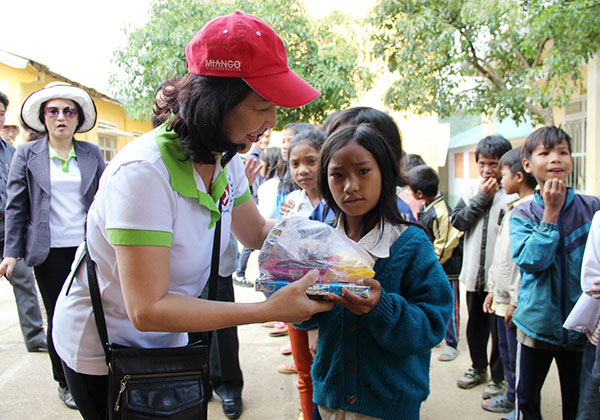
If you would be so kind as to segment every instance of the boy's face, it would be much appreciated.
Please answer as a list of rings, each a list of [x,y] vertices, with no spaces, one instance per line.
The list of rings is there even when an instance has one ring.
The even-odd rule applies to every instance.
[[[520,185],[519,180],[519,174],[513,175],[511,170],[508,165],[503,165],[501,169],[502,179],[502,185],[506,193],[509,194],[518,193]]]
[[[543,185],[543,183],[549,179],[556,178],[565,181],[571,172],[573,166],[573,162],[570,150],[566,141],[563,141],[555,145],[551,150],[541,142],[533,151],[530,159],[523,159],[523,165],[526,172],[533,174],[539,185]]]
[[[496,178],[499,182],[501,178],[501,174],[499,166],[499,158],[494,157],[480,154],[477,163],[478,170],[481,177],[485,180],[489,178]]]

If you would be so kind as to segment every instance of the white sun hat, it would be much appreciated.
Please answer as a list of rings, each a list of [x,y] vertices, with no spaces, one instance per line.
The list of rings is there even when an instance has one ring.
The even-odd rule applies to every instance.
[[[40,107],[46,102],[53,99],[68,99],[76,102],[83,111],[83,117],[84,121],[76,131],[82,133],[90,130],[95,126],[97,115],[96,107],[91,97],[86,91],[78,87],[62,82],[53,82],[48,84],[43,88],[31,94],[24,102],[21,109],[21,118],[25,125],[31,129],[41,132],[46,132],[46,128],[43,121],[43,116],[40,120]],[[80,114],[79,118],[81,122],[82,117]]]

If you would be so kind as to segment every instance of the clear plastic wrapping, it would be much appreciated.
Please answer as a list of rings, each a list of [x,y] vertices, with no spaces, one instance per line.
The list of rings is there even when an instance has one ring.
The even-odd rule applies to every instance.
[[[372,278],[375,274],[373,270],[374,262],[371,256],[350,239],[343,235],[327,224],[299,217],[291,217],[280,221],[274,226],[264,243],[258,258],[260,272],[269,280],[284,280],[291,281],[298,280],[313,269],[319,270],[319,283],[353,283],[362,278],[368,277]]]

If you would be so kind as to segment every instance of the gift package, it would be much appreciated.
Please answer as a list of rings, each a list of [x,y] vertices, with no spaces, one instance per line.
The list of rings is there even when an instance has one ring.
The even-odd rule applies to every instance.
[[[351,240],[327,224],[299,217],[292,217],[279,221],[270,232],[262,247],[258,259],[261,278],[256,283],[256,291],[272,292],[291,282],[299,279],[315,268],[320,272],[317,282],[306,292],[310,296],[321,296],[328,293],[342,294],[341,289],[345,288],[362,297],[369,297],[370,287],[355,284],[360,278],[372,278],[375,274],[373,270],[374,262],[370,255]]]

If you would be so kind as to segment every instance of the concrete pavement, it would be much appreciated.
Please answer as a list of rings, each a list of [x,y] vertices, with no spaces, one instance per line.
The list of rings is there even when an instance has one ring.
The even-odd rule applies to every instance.
[[[49,359],[47,353],[28,353],[22,339],[11,286],[6,280],[0,279],[0,420],[23,420],[27,419],[58,420],[81,419],[77,411],[66,408],[58,398],[57,387],[52,377]],[[239,327],[240,357],[245,379],[243,395],[245,408],[241,420],[297,420],[299,413],[299,401],[296,385],[296,375],[283,375],[276,372],[276,366],[290,357],[279,354],[279,347],[287,341],[287,337],[272,338],[268,334],[268,330],[257,324]],[[482,385],[470,390],[457,389],[456,380],[470,367],[464,332],[466,311],[463,300],[461,333],[458,358],[451,362],[439,362],[437,358],[442,348],[433,349],[431,372],[431,395],[422,407],[421,418],[425,420],[446,419],[473,419],[492,420],[501,418],[501,414],[487,413],[480,408]],[[555,364],[553,365],[547,379],[542,394],[544,420],[561,420],[560,394]],[[247,302],[262,300],[262,294],[250,289],[235,286],[236,301]],[[218,397],[214,397],[209,406],[209,419],[214,420],[225,420]],[[248,279],[256,274],[256,253],[251,256],[248,273]]]

